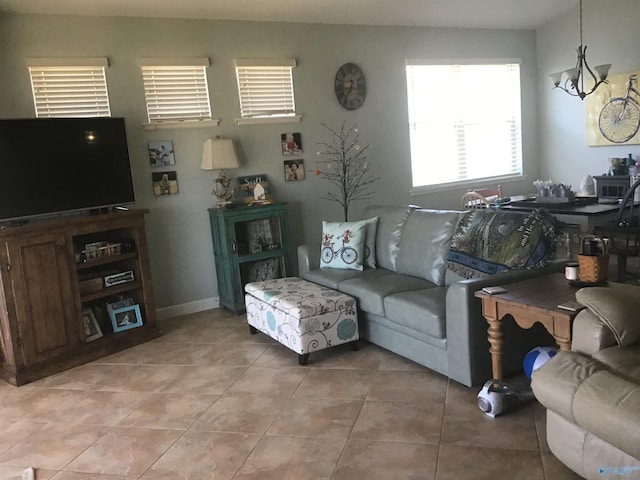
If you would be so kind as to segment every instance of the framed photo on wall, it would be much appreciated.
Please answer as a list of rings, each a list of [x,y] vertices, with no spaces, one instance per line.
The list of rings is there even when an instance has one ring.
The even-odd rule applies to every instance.
[[[305,176],[304,167],[304,161],[301,159],[294,160],[285,160],[284,165],[285,181],[297,181],[304,180]]]
[[[150,166],[155,167],[166,166],[175,164],[175,160],[173,142],[171,141],[152,141],[148,143],[148,149],[150,161]]]
[[[152,173],[153,192],[155,196],[174,195],[179,193],[179,189],[176,171],[168,171],[164,172]]]
[[[301,138],[301,134],[297,133],[287,132],[281,134],[282,152],[283,155],[297,155],[303,153]]]

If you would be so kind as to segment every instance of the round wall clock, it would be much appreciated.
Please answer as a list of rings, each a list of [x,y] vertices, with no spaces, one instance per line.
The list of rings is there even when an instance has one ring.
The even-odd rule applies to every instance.
[[[341,106],[348,110],[354,110],[360,107],[364,102],[366,94],[366,81],[363,73],[358,66],[352,63],[346,63],[338,69],[335,78],[335,92],[337,99]]]

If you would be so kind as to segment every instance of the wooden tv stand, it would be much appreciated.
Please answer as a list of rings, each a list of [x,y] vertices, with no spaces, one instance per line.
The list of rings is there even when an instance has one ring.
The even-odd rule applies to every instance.
[[[157,337],[160,333],[156,324],[154,300],[144,222],[144,216],[149,210],[130,210],[96,215],[80,215],[33,221],[28,224],[0,229],[0,378],[18,386],[69,368],[74,367]],[[142,326],[114,333],[111,320],[105,309],[107,302],[131,298],[139,307]],[[121,244],[104,255],[89,255],[89,260],[82,253],[87,244],[106,241],[111,245]],[[93,312],[102,333],[102,337],[88,341],[94,332],[85,331],[85,319],[88,308]],[[108,275],[133,271],[133,280],[107,287],[101,279]]]

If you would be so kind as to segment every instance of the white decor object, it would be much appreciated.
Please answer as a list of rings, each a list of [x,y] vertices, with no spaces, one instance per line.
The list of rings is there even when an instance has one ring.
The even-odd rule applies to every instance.
[[[219,136],[214,139],[207,139],[204,144],[201,169],[206,170],[210,170],[219,169],[218,176],[213,182],[212,193],[218,200],[215,207],[223,207],[232,203],[234,191],[232,185],[232,178],[228,176],[224,169],[239,168],[239,161],[232,139],[224,139]]]
[[[552,74],[550,76],[556,88],[558,88],[573,96],[577,96],[583,99],[588,95],[594,92],[600,84],[605,83],[611,64],[605,64],[594,67],[595,73],[589,66],[586,59],[586,47],[583,43],[583,17],[582,0],[580,0],[580,44],[577,49],[577,61],[576,66],[565,71]],[[593,81],[593,85],[590,90],[585,91],[585,76],[587,76],[587,83]],[[564,81],[561,86],[563,75],[564,74]]]
[[[593,178],[591,175],[587,174],[583,179],[580,184],[580,194],[584,196],[591,196],[595,195],[595,183]]]

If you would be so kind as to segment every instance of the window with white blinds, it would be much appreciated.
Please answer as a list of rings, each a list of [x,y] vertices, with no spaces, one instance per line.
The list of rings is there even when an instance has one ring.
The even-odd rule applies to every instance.
[[[212,119],[206,71],[210,60],[205,59],[143,59],[141,64],[148,119],[150,124],[166,122],[196,122]]]
[[[292,71],[296,64],[295,60],[291,59],[283,60],[261,59],[236,59],[235,64],[241,112],[241,117],[245,119],[295,116],[295,106]]]
[[[111,116],[105,73],[105,68],[108,64],[106,58],[93,59],[30,59],[28,63],[35,108],[36,117],[107,117]]]
[[[418,61],[408,61],[406,66],[412,175],[413,188],[522,175],[523,170],[521,136],[520,67],[518,63],[480,64],[425,64]]]

